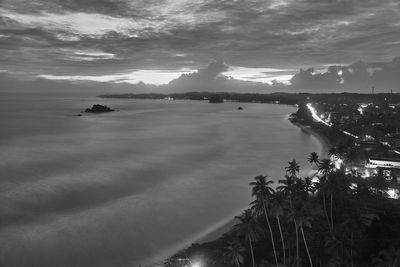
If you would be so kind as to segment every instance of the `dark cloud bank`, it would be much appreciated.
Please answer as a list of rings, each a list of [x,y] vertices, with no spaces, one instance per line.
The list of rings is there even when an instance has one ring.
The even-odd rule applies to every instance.
[[[174,92],[207,91],[212,92],[216,91],[221,92],[256,92],[260,93],[283,92],[314,92],[318,93],[339,92],[349,92],[370,93],[373,86],[376,92],[400,92],[400,57],[395,57],[391,62],[374,62],[368,63],[360,61],[346,66],[333,65],[328,67],[326,70],[318,72],[313,68],[301,69],[291,79],[289,84],[285,84],[275,81],[270,84],[238,80],[230,77],[224,76],[223,73],[229,69],[228,65],[222,61],[214,61],[204,68],[189,74],[184,74],[165,85],[155,85],[140,83],[136,85],[121,83],[88,82],[82,81],[77,82],[57,81],[52,81],[44,79],[25,80],[21,80],[7,73],[0,73],[1,84],[0,88],[12,91],[21,89],[34,91],[38,90],[55,92],[69,90],[74,91],[78,90],[87,91],[111,93],[120,92],[161,92],[169,93]]]
[[[345,66],[329,66],[326,71],[316,72],[314,68],[302,69],[290,79],[290,85],[274,82],[271,84],[266,84],[240,81],[220,75],[229,67],[222,62],[212,62],[207,68],[201,69],[198,72],[182,76],[170,82],[167,87],[171,90],[175,89],[178,91],[239,91],[243,92],[250,91],[263,91],[267,92],[278,91],[318,92],[351,92],[370,93],[373,86],[377,92],[387,92],[391,90],[394,92],[400,92],[400,57],[395,57],[391,62],[376,62],[368,63],[361,61]]]
[[[223,0],[175,1],[137,0],[133,1],[125,0],[0,0],[0,61],[4,69],[29,73],[63,75],[89,75],[97,73],[124,72],[127,68],[142,69],[158,68],[163,69],[198,68],[213,59],[221,57],[231,64],[237,66],[261,67],[266,65],[280,68],[310,66],[320,67],[327,64],[345,64],[362,59],[368,62],[373,61],[388,60],[395,55],[400,54],[400,4],[398,0],[265,0],[239,1]],[[78,61],[76,56],[71,58],[70,53],[88,50],[114,54],[115,58],[108,60]]]

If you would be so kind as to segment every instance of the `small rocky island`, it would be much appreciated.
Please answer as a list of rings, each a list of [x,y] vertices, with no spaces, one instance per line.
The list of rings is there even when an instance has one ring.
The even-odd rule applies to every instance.
[[[104,105],[102,105],[96,104],[91,107],[93,108],[88,108],[84,111],[87,113],[100,113],[111,112],[115,111],[115,110],[108,107]]]

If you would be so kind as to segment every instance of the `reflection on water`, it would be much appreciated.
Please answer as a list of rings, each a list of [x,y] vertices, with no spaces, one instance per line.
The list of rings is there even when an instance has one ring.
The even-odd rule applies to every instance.
[[[294,158],[306,165],[306,157],[311,151],[320,151],[320,146],[316,139],[290,124],[286,119],[286,115],[294,111],[293,107],[277,105],[249,104],[240,104],[245,110],[239,111],[236,103],[212,104],[190,101],[116,100],[91,98],[27,97],[4,95],[0,101],[0,159],[0,259],[5,266],[137,266],[163,256],[188,243],[232,216],[249,203],[250,195],[248,184],[253,177],[262,173],[276,180],[280,179],[286,162]],[[78,117],[73,115],[95,103],[106,104],[120,111],[113,113]]]

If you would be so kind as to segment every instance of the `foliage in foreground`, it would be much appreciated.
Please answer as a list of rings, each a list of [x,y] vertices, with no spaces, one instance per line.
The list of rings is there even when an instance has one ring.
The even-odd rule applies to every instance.
[[[273,187],[273,181],[262,175],[258,176],[250,183],[253,200],[247,210],[235,218],[236,223],[231,230],[215,241],[202,244],[194,244],[177,256],[193,258],[201,258],[206,266],[350,266],[400,266],[400,201],[387,198],[387,184],[384,178],[380,176],[366,179],[352,175],[346,175],[343,170],[336,170],[329,159],[320,159],[316,153],[311,153],[308,162],[317,169],[312,177],[299,177],[300,165],[293,159],[285,169],[286,174],[277,187]]]

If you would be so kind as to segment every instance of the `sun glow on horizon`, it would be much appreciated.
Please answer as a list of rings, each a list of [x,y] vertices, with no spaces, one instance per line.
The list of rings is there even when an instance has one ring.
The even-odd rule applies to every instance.
[[[52,80],[77,81],[107,82],[116,83],[120,83],[137,84],[141,82],[148,84],[152,84],[157,85],[168,84],[172,80],[177,78],[181,75],[191,73],[192,71],[183,69],[175,71],[163,70],[139,70],[127,73],[123,73],[103,75],[57,75],[47,74],[39,75],[36,77]]]
[[[173,70],[137,70],[125,73],[121,73],[98,75],[64,75],[44,74],[38,75],[35,77],[51,80],[78,81],[104,82],[117,83],[137,84],[141,82],[148,84],[161,85],[167,84],[171,81],[177,78],[183,74],[188,74],[197,72],[197,70],[184,68],[183,69]],[[234,66],[230,66],[228,71],[221,73],[224,76],[238,80],[252,82],[266,83],[270,84],[274,81],[286,84],[288,84],[295,71],[294,69],[255,68],[240,67]],[[100,53],[90,53],[86,52],[81,55],[76,52],[75,56],[89,57],[90,60],[95,60],[101,58],[114,56],[112,54]]]
[[[288,69],[266,68],[254,68],[248,67],[230,66],[229,70],[223,73],[223,75],[239,80],[264,83],[272,83],[275,79],[275,81],[283,83],[288,84],[290,80],[297,71],[298,70],[292,69]]]

